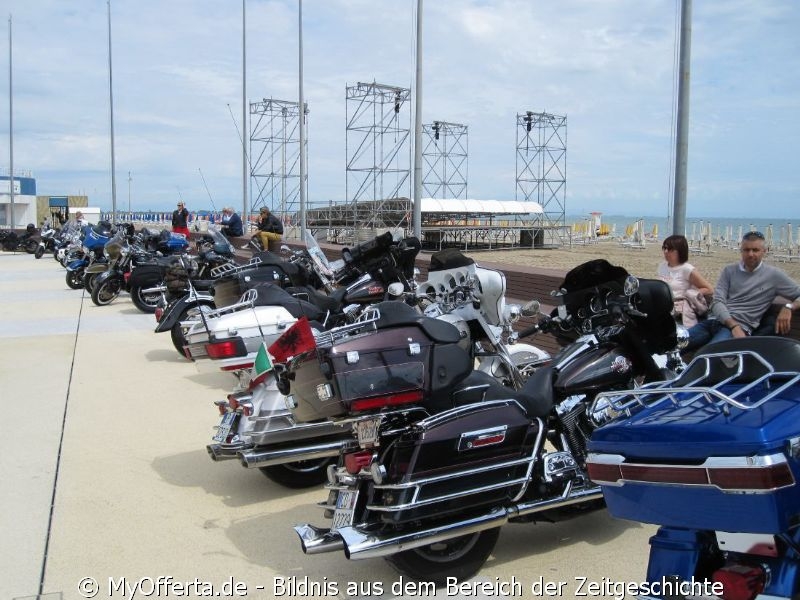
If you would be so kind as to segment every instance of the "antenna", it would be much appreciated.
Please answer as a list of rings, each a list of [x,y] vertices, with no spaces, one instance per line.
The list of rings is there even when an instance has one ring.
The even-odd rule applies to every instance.
[[[211,202],[211,205],[215,212],[217,212],[217,210],[213,201],[211,194],[207,185],[201,169],[199,167],[198,170],[202,179],[203,183],[208,195]]]

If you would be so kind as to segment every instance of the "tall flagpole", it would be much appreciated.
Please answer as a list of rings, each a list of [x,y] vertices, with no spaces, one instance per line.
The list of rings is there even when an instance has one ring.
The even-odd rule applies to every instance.
[[[13,63],[12,60],[12,18],[9,14],[9,152],[10,160],[9,175],[10,197],[10,225],[12,229],[15,227],[14,216],[14,199],[15,195],[14,188],[13,139],[13,107],[12,78]]]
[[[299,161],[300,183],[300,208],[301,240],[305,242],[306,236],[306,163],[305,148],[306,144],[305,135],[305,109],[303,87],[303,49],[302,26],[302,0],[298,0],[298,8],[299,22],[298,20],[299,34],[298,55],[299,85],[298,89],[299,95],[299,110],[300,114],[299,129],[299,138],[300,150]]]
[[[242,192],[243,196],[242,203],[242,217],[243,223],[247,223],[249,218],[248,211],[248,181],[247,158],[247,141],[249,137],[249,128],[247,124],[246,74],[246,0],[242,0],[242,15],[243,19],[242,32],[242,137]]]
[[[415,89],[415,102],[414,111],[415,115],[414,142],[413,207],[413,233],[418,239],[422,238],[421,224],[422,176],[422,56],[422,20],[423,4],[422,0],[417,0],[416,31],[416,52]]]
[[[673,209],[674,220],[672,234],[685,235],[686,231],[685,219],[686,211],[688,160],[690,78],[691,32],[691,0],[682,0],[681,7],[680,41],[679,60],[677,118],[677,126],[675,156],[675,175]]]
[[[109,75],[110,122],[111,161],[112,206],[112,224],[116,224],[117,213],[116,200],[115,160],[114,125],[113,98],[112,52],[111,23],[111,15],[110,0],[107,0],[108,14],[108,53]]]

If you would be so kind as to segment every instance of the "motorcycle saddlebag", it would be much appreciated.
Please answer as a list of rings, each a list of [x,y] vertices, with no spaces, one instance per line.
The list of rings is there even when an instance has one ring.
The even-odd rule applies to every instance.
[[[744,387],[745,391],[735,399],[745,407],[689,392],[651,397],[641,409],[631,408],[632,414],[603,425],[593,433],[589,446],[589,474],[595,482],[602,485],[609,512],[616,517],[674,527],[754,533],[778,533],[800,525],[800,464],[798,460],[800,441],[800,380],[797,372],[800,361],[800,343],[789,338],[737,338],[705,347],[679,379],[667,384],[672,388],[693,385],[709,387],[730,397]],[[774,355],[772,375],[747,353],[735,359],[732,350]],[[698,358],[715,352],[721,356],[709,359],[709,369],[698,363]],[[738,376],[726,382],[727,377],[739,370],[737,359],[745,362]],[[697,381],[698,365],[706,375]]]
[[[507,502],[520,495],[529,481],[536,439],[541,425],[539,420],[531,420],[517,403],[509,399],[475,403],[446,411],[420,421],[393,444],[386,462],[388,481],[383,485],[376,485],[372,502],[387,520],[395,523],[456,513],[460,515],[468,514],[470,510],[482,506]]]
[[[221,277],[214,282],[212,290],[216,307],[229,306],[238,302],[245,291],[263,283],[269,283],[283,286],[288,283],[288,278],[281,265],[261,265],[257,268],[249,269],[245,271]]]
[[[451,324],[420,316],[403,303],[381,303],[387,311],[408,309],[414,314],[413,318],[386,319],[386,327],[379,325],[376,331],[339,340],[328,346],[321,346],[297,366],[291,384],[291,392],[295,398],[294,416],[301,422],[340,416],[406,403],[423,404],[433,412],[450,407],[449,388],[466,377],[472,369],[472,360],[467,352],[459,346],[460,334]]]

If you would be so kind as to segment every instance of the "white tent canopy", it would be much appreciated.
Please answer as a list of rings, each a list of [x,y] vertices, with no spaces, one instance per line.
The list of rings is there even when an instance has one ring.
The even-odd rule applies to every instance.
[[[543,214],[543,208],[538,202],[462,199],[444,199],[422,198],[422,213],[473,214],[502,215],[525,214]]]

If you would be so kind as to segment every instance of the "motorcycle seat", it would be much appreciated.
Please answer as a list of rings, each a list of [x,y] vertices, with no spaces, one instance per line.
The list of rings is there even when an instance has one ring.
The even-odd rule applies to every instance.
[[[298,318],[305,316],[311,321],[324,321],[325,311],[310,303],[294,296],[278,286],[268,283],[261,283],[253,288],[257,293],[257,297],[255,301],[255,306],[280,306],[286,309],[293,317]]]
[[[195,289],[199,291],[210,291],[215,281],[216,280],[192,280],[192,284]]]

